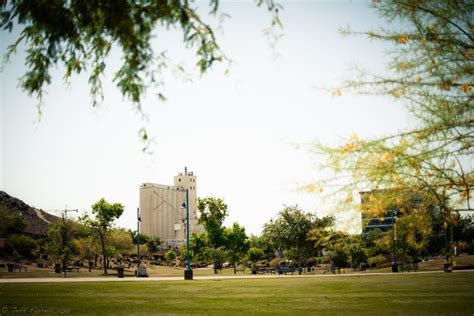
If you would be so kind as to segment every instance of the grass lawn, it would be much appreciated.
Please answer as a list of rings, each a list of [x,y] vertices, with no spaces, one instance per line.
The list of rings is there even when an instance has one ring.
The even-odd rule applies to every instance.
[[[55,274],[53,268],[38,268],[33,265],[29,265],[26,272],[8,272],[4,269],[0,270],[0,278],[40,278],[44,277],[53,278],[62,278],[64,274]],[[184,276],[184,268],[180,267],[173,267],[148,265],[147,271],[151,277],[163,277]],[[442,271],[444,258],[436,258],[429,261],[419,263],[419,271]],[[103,271],[99,268],[88,272],[88,268],[81,268],[79,272],[71,272],[66,275],[70,278],[83,277],[98,277],[103,276]],[[455,262],[460,265],[474,265],[474,255],[462,255],[455,258]],[[201,268],[199,269],[194,269],[194,276],[207,276],[214,275],[213,269],[209,268]],[[386,268],[374,269],[365,271],[362,273],[382,272],[391,273],[391,267]],[[134,277],[135,266],[125,270],[125,277]],[[309,274],[323,274],[328,269],[325,267],[320,267]],[[221,270],[221,275],[233,275],[233,268],[230,268]],[[116,269],[110,269],[108,277],[117,277]],[[342,272],[346,274],[355,273],[351,269],[346,269]],[[250,274],[250,269],[246,269],[245,274]],[[356,274],[362,271],[355,271]]]
[[[474,272],[460,272],[448,274],[443,273],[421,274],[417,273],[334,277],[252,279],[208,281],[138,282],[35,283],[0,284],[0,315],[19,314],[41,314],[46,315],[69,314],[117,314],[121,315],[176,314],[202,314],[225,315],[231,314],[304,315],[472,315],[474,311]]]

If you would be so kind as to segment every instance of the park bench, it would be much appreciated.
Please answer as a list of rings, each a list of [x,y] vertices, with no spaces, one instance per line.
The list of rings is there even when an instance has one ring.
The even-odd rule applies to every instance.
[[[67,272],[71,272],[74,271],[79,272],[80,268],[79,266],[71,266],[66,268]]]
[[[416,272],[417,271],[419,267],[417,262],[413,263],[401,263],[399,264],[399,268],[401,272],[408,271],[408,272],[412,271],[412,270]]]
[[[252,274],[273,274],[275,273],[275,269],[270,267],[257,267],[252,269]]]
[[[279,274],[285,274],[291,272],[292,274],[296,271],[296,267],[292,266],[277,266],[276,268],[276,272]]]
[[[25,272],[27,272],[27,267],[22,265],[23,264],[12,263],[8,263],[7,266],[8,272],[15,272],[17,269],[19,273],[20,272],[23,270]]]

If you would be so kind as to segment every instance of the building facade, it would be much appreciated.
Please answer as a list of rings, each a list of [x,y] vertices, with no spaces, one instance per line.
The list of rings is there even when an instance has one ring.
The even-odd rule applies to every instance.
[[[198,224],[197,201],[197,189],[196,176],[185,168],[184,173],[180,173],[174,177],[174,185],[166,185],[151,183],[144,183],[140,186],[139,193],[141,221],[141,233],[160,238],[163,244],[168,248],[180,247],[185,244],[186,236],[186,210],[185,206],[186,196],[186,190],[188,191],[189,209],[189,219],[190,233],[199,232],[203,231],[202,226]]]

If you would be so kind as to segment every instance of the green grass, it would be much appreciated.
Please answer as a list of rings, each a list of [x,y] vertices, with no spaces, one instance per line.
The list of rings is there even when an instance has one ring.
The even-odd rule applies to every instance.
[[[0,309],[2,315],[14,314],[20,307],[23,314],[31,313],[52,315],[57,314],[102,314],[135,315],[164,314],[170,315],[181,314],[202,314],[225,315],[233,314],[274,315],[463,315],[472,315],[474,311],[474,272],[450,273],[438,273],[422,274],[418,273],[333,277],[250,279],[210,281],[140,282],[31,283],[0,284]]]

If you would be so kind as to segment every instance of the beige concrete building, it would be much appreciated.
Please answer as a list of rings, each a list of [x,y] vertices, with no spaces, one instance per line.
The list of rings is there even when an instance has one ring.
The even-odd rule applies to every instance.
[[[196,176],[185,168],[185,173],[180,173],[174,177],[174,185],[166,185],[151,183],[143,183],[140,187],[139,192],[141,220],[141,233],[153,236],[158,236],[162,240],[162,244],[167,247],[172,247],[184,245],[186,238],[186,208],[182,207],[186,199],[186,189],[188,190],[189,200],[189,219],[190,233],[203,231],[202,226],[198,224],[197,201],[197,189]]]

